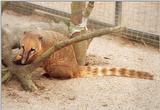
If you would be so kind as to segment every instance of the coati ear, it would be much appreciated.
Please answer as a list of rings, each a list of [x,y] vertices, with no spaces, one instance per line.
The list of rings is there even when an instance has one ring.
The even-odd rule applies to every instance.
[[[43,36],[39,35],[38,39],[41,41],[43,38]]]

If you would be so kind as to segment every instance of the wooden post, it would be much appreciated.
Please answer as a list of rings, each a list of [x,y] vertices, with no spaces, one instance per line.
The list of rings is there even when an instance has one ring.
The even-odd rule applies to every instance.
[[[89,2],[87,8],[86,7],[86,3],[84,2],[72,2],[71,7],[71,22],[70,29],[71,37],[74,37],[81,34],[86,32],[87,28],[87,21],[90,14],[91,13],[94,6],[94,2]],[[73,44],[74,49],[77,61],[79,65],[84,65],[85,63],[87,49],[89,44],[88,40],[85,41],[84,41],[77,43]]]

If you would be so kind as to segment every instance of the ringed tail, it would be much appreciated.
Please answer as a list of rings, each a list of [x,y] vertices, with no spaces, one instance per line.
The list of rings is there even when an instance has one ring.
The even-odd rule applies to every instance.
[[[81,66],[80,69],[80,76],[78,77],[86,77],[101,76],[115,76],[124,77],[137,78],[144,79],[153,80],[153,75],[147,72],[134,70],[133,69],[119,68],[111,68],[107,67],[93,66]]]

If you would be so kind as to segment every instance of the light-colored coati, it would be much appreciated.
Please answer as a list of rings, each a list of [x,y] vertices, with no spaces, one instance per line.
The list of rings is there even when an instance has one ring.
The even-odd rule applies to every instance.
[[[148,79],[152,80],[153,79],[153,75],[152,75],[147,72],[133,70],[122,68],[99,67],[97,66],[79,66],[76,60],[76,59],[73,47],[74,46],[70,45],[57,51],[53,54],[47,59],[43,62],[42,61],[42,66],[50,77],[63,78],[69,78],[82,77],[101,76],[115,76],[130,77],[135,78]],[[17,62],[20,61],[22,65],[23,64],[27,64],[31,63],[39,56],[44,52],[50,47],[52,46],[52,44],[62,40],[68,39],[68,38],[59,33],[52,31],[41,30],[37,30],[35,31],[25,32],[21,40],[20,41],[20,51],[21,49],[19,56],[18,54],[15,61]]]

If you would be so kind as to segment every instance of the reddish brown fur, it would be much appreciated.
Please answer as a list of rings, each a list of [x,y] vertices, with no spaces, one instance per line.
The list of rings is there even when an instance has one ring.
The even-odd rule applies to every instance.
[[[98,74],[98,68],[94,68],[93,71],[94,76],[95,75]]]
[[[89,66],[87,66],[87,71],[91,71],[91,67]]]
[[[108,71],[107,68],[104,68],[100,71],[106,75]]]
[[[133,77],[147,79],[153,79],[153,76],[146,72],[137,71],[133,70],[129,70],[124,68],[117,69],[119,68],[101,68],[101,70],[100,71],[98,67],[92,67],[88,66],[88,67],[79,66],[76,60],[76,59],[73,47],[74,46],[70,45],[59,50],[53,54],[47,59],[43,62],[42,67],[45,69],[49,76],[59,78],[68,78],[94,76],[100,75],[101,76],[116,76]],[[32,32],[26,32],[21,40],[21,45],[25,45],[24,46],[26,53],[32,48],[36,48],[36,52],[31,56],[29,58],[26,62],[27,63],[29,63],[33,61],[50,47],[55,43],[63,40],[68,39],[68,38],[56,32],[52,31],[37,31],[39,30]],[[17,56],[18,60],[21,58]],[[22,52],[22,50],[20,54],[24,54]],[[25,55],[21,56],[24,57],[25,57]]]
[[[125,76],[127,70],[125,68],[121,68],[120,70],[119,68],[119,73],[124,76]]]
[[[111,68],[110,70],[114,76],[115,74],[116,76],[115,72],[116,74],[117,69],[115,68]]]

